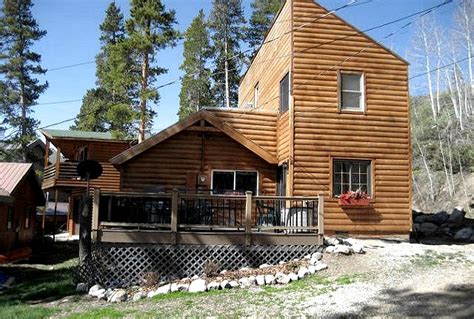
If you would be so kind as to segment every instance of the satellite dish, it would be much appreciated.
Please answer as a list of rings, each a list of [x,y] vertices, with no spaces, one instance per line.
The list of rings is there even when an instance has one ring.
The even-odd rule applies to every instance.
[[[78,164],[77,168],[77,172],[80,177],[86,180],[90,180],[98,178],[102,173],[103,171],[101,164],[97,161],[93,160],[83,160]]]

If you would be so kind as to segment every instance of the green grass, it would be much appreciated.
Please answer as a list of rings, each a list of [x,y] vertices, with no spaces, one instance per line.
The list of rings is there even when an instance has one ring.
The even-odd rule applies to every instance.
[[[37,305],[56,300],[75,294],[75,288],[72,281],[73,275],[72,271],[73,266],[77,264],[77,259],[66,259],[70,256],[63,256],[64,258],[58,259],[59,254],[55,251],[49,251],[58,263],[54,264],[48,263],[48,259],[45,258],[45,263],[39,264],[28,264],[28,263],[0,266],[0,270],[16,279],[12,287],[4,291],[0,292],[0,318],[42,318],[49,317],[60,310],[57,308],[48,306],[48,307]],[[39,261],[32,258],[35,263]]]
[[[465,255],[459,252],[455,253],[441,254],[431,250],[427,250],[424,254],[417,254],[411,258],[411,264],[417,267],[422,268],[429,268],[433,267],[449,262],[468,263],[468,261],[465,256]]]

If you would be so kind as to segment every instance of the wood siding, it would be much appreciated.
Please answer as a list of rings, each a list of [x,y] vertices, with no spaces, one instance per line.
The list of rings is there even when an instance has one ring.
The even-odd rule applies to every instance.
[[[294,101],[294,169],[293,187],[295,196],[325,194],[325,228],[327,232],[375,233],[409,233],[411,226],[411,195],[410,154],[407,65],[394,55],[365,36],[359,34],[340,41],[341,36],[355,35],[356,30],[332,14],[314,22],[315,18],[322,16],[328,12],[310,0],[293,0],[294,20],[294,51],[292,84]],[[342,209],[332,195],[331,175],[332,161],[335,157],[339,158],[372,160],[373,203],[370,209]],[[360,71],[365,75],[366,112],[338,112],[338,74],[339,70]]]
[[[277,155],[277,140],[276,142],[277,131],[278,111],[247,110],[238,109],[236,110],[208,110],[214,115],[224,121],[224,123],[228,124],[264,149],[274,155]]]
[[[182,189],[187,188],[186,181],[190,174],[204,174],[207,178],[207,187],[211,187],[211,171],[216,169],[241,170],[255,170],[259,172],[259,184],[260,194],[275,194],[276,166],[268,163],[223,133],[213,131],[205,133],[204,143],[202,137],[202,132],[192,130],[192,125],[189,130],[185,130],[154,146],[145,152],[121,165],[121,191],[142,191],[147,187],[163,187],[168,190],[175,188]]]
[[[274,22],[272,27],[265,38],[263,45],[258,52],[251,65],[244,76],[240,84],[239,91],[239,107],[244,108],[249,103],[253,103],[254,97],[254,88],[258,83],[259,91],[259,105],[252,107],[268,109],[278,110],[279,106],[279,83],[286,73],[290,72],[291,58],[291,28],[292,24],[291,17],[291,1],[286,1],[278,16]]]
[[[290,156],[290,132],[289,113],[287,112],[278,118],[277,129],[277,157],[280,163],[288,160]]]
[[[40,204],[38,198],[43,194],[34,193],[40,191],[31,184],[37,182],[33,180],[34,176],[32,175],[24,179],[12,195],[16,200],[10,204],[0,203],[0,254],[6,253],[17,248],[27,247],[33,239],[35,230],[36,206]],[[7,229],[7,221],[8,207],[10,206],[14,208],[14,217],[12,223],[12,229]],[[26,228],[25,221],[26,213],[28,209],[33,209],[30,213],[29,228]],[[16,240],[16,226],[18,226],[18,243]]]

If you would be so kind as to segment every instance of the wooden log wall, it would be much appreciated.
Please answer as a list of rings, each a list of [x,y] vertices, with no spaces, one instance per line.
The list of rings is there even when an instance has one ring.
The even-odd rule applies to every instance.
[[[294,24],[293,92],[294,100],[294,196],[303,195],[309,196],[325,193],[325,225],[326,233],[341,231],[345,232],[370,234],[387,233],[407,234],[411,228],[411,175],[410,134],[408,100],[407,64],[369,38],[360,34],[353,36],[356,30],[339,18],[331,15],[313,22],[315,18],[323,16],[327,11],[310,0],[293,0]],[[332,195],[331,174],[331,162],[334,157],[352,159],[372,159],[373,202],[371,209],[342,209]],[[339,112],[338,107],[338,70],[363,71],[365,78],[366,112]],[[338,38],[353,35],[343,40]]]
[[[271,110],[251,110],[240,109],[230,110],[224,109],[226,110],[208,110],[214,115],[218,117],[226,123],[263,148],[274,155],[277,155],[277,144],[276,137],[278,117],[278,112]]]
[[[160,143],[138,156],[128,161],[121,166],[121,191],[143,191],[145,187],[161,186],[168,190],[175,188],[183,189],[187,188],[186,181],[189,174],[204,174],[207,178],[207,187],[211,187],[211,171],[216,169],[233,170],[256,170],[259,174],[259,184],[260,194],[275,194],[276,186],[275,182],[276,176],[276,166],[268,163],[226,135],[220,132],[204,132],[190,130],[183,131]],[[204,143],[201,134],[205,134]]]
[[[278,110],[279,106],[279,81],[290,71],[291,59],[291,28],[292,24],[291,17],[291,1],[286,1],[273,24],[273,26],[265,37],[264,44],[258,52],[251,65],[242,79],[239,89],[239,107],[244,108],[249,103],[253,103],[254,97],[254,88],[258,83],[259,89],[259,104],[253,107]]]

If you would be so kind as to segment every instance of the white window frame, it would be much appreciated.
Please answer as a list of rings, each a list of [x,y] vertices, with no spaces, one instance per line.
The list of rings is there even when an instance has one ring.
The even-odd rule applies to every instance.
[[[347,71],[341,70],[339,73],[338,89],[339,91],[339,111],[360,112],[365,112],[366,108],[365,97],[365,76],[364,72],[360,71]],[[343,80],[343,75],[360,75],[360,91],[350,90],[343,90],[342,84]],[[352,93],[360,93],[360,105],[358,108],[352,107],[344,107],[343,102],[343,92]]]
[[[211,170],[211,192],[213,195],[214,183],[213,178],[214,172],[232,172],[233,174],[233,191],[235,191],[236,185],[236,174],[237,172],[241,172],[256,173],[257,175],[257,182],[256,180],[257,185],[256,190],[256,194],[253,196],[259,195],[259,172],[255,170],[238,170],[220,169],[215,169]]]
[[[374,198],[374,190],[373,186],[374,178],[374,173],[373,169],[374,165],[374,161],[370,159],[350,158],[332,158],[332,167],[331,188],[332,197],[334,198],[339,195],[334,193],[334,175],[342,172],[335,172],[335,164],[337,161],[342,162],[368,162],[369,166],[367,174],[367,193],[370,198]],[[352,185],[352,172],[350,169],[349,174],[349,189]],[[342,175],[341,177],[341,189],[342,187]],[[352,164],[351,167],[352,169]]]
[[[259,100],[259,82],[257,82],[257,83],[254,87],[254,93],[253,108],[258,108],[259,104],[258,106]]]

